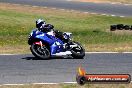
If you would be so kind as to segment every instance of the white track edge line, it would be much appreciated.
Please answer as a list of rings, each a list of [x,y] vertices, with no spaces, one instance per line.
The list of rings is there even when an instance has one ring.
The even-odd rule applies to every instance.
[[[99,54],[110,53],[108,54],[117,53],[127,53],[125,54],[129,53],[128,54],[130,53],[131,55],[132,52],[84,52],[87,54]],[[12,55],[26,55],[24,54],[0,54],[1,55],[9,56]],[[30,54],[32,53],[27,53]]]
[[[93,53],[97,54],[95,53],[100,54],[103,53],[101,54],[106,53],[111,53],[109,54],[116,53],[132,53],[132,52],[84,52],[90,54],[95,54]]]
[[[106,53],[121,53],[119,52],[84,52],[89,54],[93,54],[96,53],[94,54],[99,53],[97,54]]]
[[[6,55],[4,56],[13,55],[22,55],[20,54],[0,54],[1,55]]]
[[[6,85],[9,86],[22,85],[47,85],[60,84],[64,84],[62,83],[67,84],[76,84],[78,82],[59,82],[57,83],[31,83],[19,84],[0,84],[0,86]]]
[[[37,6],[37,5],[22,5],[22,4],[13,4],[13,3],[7,3],[7,4],[18,5],[18,6],[30,6],[30,7],[37,8],[37,7],[42,7],[42,8],[49,8],[45,6]],[[114,17],[117,16],[117,17],[125,17],[125,16],[118,16],[118,15],[113,15],[113,14],[112,15],[104,14],[102,13],[102,14],[99,13],[95,13],[95,12],[83,12],[84,14],[89,13],[90,14],[106,15],[106,16],[111,16]],[[73,10],[72,8],[71,10],[67,11],[67,9],[60,9],[58,8],[58,10],[67,11],[67,12],[73,12],[78,10]],[[57,8],[51,8],[49,7],[50,9],[53,9],[53,10],[57,9]],[[129,4],[129,5],[132,5],[132,4]],[[124,4],[125,5],[125,4]],[[128,5],[128,4],[127,5]]]
[[[16,86],[29,85],[48,85],[61,84],[77,84],[77,82],[60,82],[58,83],[29,83],[25,84],[27,83],[23,84],[0,84],[0,86]],[[130,82],[131,84],[132,82],[132,81]]]
[[[104,2],[104,3],[106,3],[106,4],[114,4],[114,5],[125,5],[128,6],[128,5],[132,5],[132,4],[125,4],[125,3],[121,3],[121,2],[110,2],[110,1]],[[99,4],[100,2],[90,2],[91,3]],[[66,1],[73,1],[73,0],[66,0]],[[102,3],[103,3],[103,2]]]

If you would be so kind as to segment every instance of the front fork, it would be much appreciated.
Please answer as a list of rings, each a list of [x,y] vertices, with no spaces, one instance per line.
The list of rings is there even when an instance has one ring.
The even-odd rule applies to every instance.
[[[71,49],[72,48],[79,46],[76,44],[74,45],[70,45]]]
[[[71,49],[76,48],[77,50],[81,50],[81,46],[76,43],[72,42],[72,44],[70,46]]]

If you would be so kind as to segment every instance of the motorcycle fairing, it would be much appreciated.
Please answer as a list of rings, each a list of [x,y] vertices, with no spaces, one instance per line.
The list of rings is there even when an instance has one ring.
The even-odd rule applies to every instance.
[[[42,40],[42,42],[45,42],[49,44],[50,46],[51,55],[57,53],[65,51],[64,50],[63,45],[64,43],[59,39],[54,36],[50,35],[49,35],[46,33],[41,32],[36,30],[34,30],[32,35],[35,40],[35,38],[38,39]]]
[[[57,39],[51,46],[50,48],[51,52],[51,56],[52,55],[56,53],[63,52],[64,50],[63,46],[63,42],[61,40]]]

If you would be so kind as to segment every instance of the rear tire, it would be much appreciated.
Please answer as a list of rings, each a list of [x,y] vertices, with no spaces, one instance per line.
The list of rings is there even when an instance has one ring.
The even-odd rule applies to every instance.
[[[110,31],[115,31],[117,29],[117,25],[111,25],[110,27]]]
[[[30,48],[31,51],[34,56],[41,59],[49,59],[50,57],[50,53],[49,49],[45,46],[43,46],[43,50],[40,45],[37,45],[33,43]]]
[[[77,44],[79,46],[72,48],[71,52],[72,54],[70,55],[74,58],[79,59],[83,59],[85,55],[85,49],[77,42],[73,42],[73,44]],[[79,51],[79,49],[80,49],[80,50]]]

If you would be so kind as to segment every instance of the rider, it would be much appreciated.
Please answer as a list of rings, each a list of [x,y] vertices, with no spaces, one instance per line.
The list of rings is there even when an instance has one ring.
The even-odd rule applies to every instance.
[[[62,40],[66,40],[63,38],[63,32],[57,31],[59,30],[54,30],[54,26],[51,24],[46,24],[46,22],[42,19],[38,19],[36,22],[36,28],[40,31],[45,32],[45,33],[53,31],[55,35],[55,37],[56,37]]]

